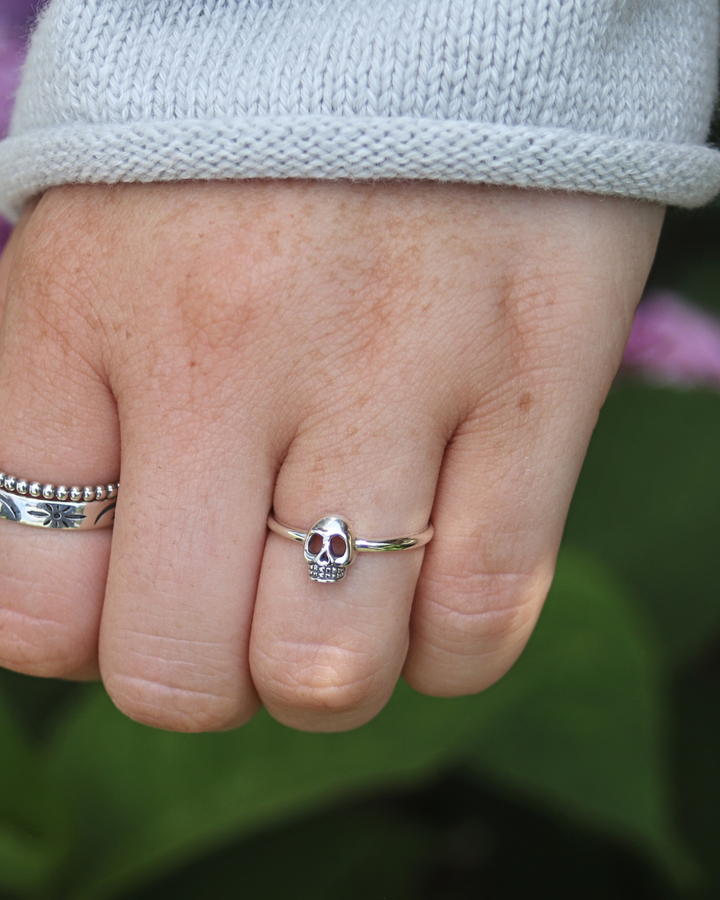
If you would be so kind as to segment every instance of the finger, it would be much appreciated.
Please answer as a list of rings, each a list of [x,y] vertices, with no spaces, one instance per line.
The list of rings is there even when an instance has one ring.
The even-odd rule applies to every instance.
[[[550,454],[527,424],[513,431],[510,440],[499,441],[488,421],[467,423],[455,436],[447,450],[433,514],[436,535],[428,548],[413,611],[410,648],[403,674],[412,686],[426,694],[452,696],[482,691],[501,677],[519,656],[535,625],[552,580],[557,550],[574,480],[573,464],[578,465],[583,453],[578,447],[569,459],[567,449],[556,445]],[[537,458],[559,460],[556,467],[532,463]],[[541,420],[541,412],[526,412],[528,416]]]
[[[97,358],[97,339],[81,310],[89,281],[77,277],[80,242],[69,241],[67,231],[61,235],[45,229],[41,253],[38,237],[42,209],[27,212],[2,262],[7,286],[0,341],[0,468],[19,478],[57,485],[96,485],[116,481],[119,467],[117,416],[113,396],[102,379]],[[0,665],[33,675],[83,678],[97,675],[97,638],[111,537],[110,531],[65,533],[28,528],[2,519],[0,529]]]
[[[255,713],[259,704],[248,668],[247,653],[251,618],[276,465],[266,437],[271,431],[250,397],[240,403],[236,394],[238,379],[219,375],[213,389],[180,373],[181,364],[169,363],[166,374],[143,375],[132,381],[121,379],[118,391],[123,447],[123,480],[115,519],[113,555],[100,637],[100,665],[104,683],[115,704],[129,717],[159,728],[181,731],[219,730],[241,725]],[[185,357],[178,349],[176,359]]]
[[[307,730],[332,731],[356,727],[374,716],[389,699],[402,667],[407,649],[410,610],[423,555],[422,549],[399,553],[359,554],[341,581],[327,585],[311,580],[301,546],[270,533],[265,552],[254,617],[250,657],[254,681],[265,706],[280,722]],[[275,515],[283,522],[307,531],[321,515],[340,513],[350,521],[361,539],[392,537],[419,532],[427,526],[445,441],[439,417],[412,400],[401,409],[384,407],[374,412],[325,404],[293,444],[279,474],[274,499]]]
[[[494,365],[483,364],[479,384],[484,386],[474,411],[459,428],[447,450],[433,512],[436,530],[418,585],[411,626],[411,642],[403,675],[416,689],[429,694],[451,696],[481,691],[502,676],[522,651],[538,617],[549,588],[570,500],[598,413],[616,371],[652,256],[661,217],[656,210],[590,201],[569,207],[558,220],[550,253],[552,275],[530,259],[538,274],[522,282],[522,300],[502,296],[503,308],[512,310],[505,337],[495,341]],[[648,219],[645,231],[636,227],[644,215]]]

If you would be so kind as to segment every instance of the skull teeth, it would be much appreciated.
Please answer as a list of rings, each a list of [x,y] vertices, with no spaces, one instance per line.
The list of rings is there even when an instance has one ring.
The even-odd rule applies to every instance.
[[[347,567],[332,564],[326,565],[311,562],[308,564],[310,578],[316,582],[327,583],[332,583],[340,580],[345,577]]]

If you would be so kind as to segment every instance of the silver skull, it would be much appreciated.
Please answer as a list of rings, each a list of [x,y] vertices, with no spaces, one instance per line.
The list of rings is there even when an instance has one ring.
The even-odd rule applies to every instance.
[[[316,582],[327,583],[337,582],[344,578],[348,567],[354,561],[355,551],[352,533],[348,522],[342,516],[330,516],[322,518],[316,522],[306,536],[304,544],[304,552],[308,565],[310,578]]]

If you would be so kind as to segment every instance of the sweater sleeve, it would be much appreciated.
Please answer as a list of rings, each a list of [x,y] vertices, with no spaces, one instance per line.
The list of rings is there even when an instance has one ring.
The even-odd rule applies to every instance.
[[[715,99],[718,20],[718,0],[52,0],[39,18],[24,70],[9,137],[0,146],[0,210],[16,217],[27,199],[50,186],[69,183],[264,178],[360,179],[424,179],[589,192],[691,207],[706,203],[720,188],[720,152],[705,144]]]

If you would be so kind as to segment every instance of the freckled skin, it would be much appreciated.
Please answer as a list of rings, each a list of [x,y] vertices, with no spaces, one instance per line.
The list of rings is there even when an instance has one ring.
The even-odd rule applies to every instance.
[[[657,242],[662,209],[629,201],[459,185],[310,183],[274,182],[66,187],[52,190],[28,208],[0,264],[0,422],[0,464],[7,470],[54,483],[102,483],[122,475],[114,532],[54,536],[0,520],[0,665],[43,676],[102,677],[113,700],[129,716],[157,727],[185,731],[219,730],[243,724],[263,704],[281,721],[302,729],[328,731],[357,727],[382,709],[401,673],[420,691],[446,697],[481,690],[505,673],[527,641],[549,586],[566,511],[597,413],[614,376]],[[437,536],[425,550],[358,557],[339,584],[312,583],[301,547],[265,530],[271,507],[281,521],[306,530],[322,515],[345,515],[361,537],[383,538],[420,531],[432,517]]]

